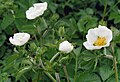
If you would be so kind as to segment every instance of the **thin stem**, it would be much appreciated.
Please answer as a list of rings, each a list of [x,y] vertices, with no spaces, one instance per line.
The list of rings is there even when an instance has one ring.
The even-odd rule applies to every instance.
[[[50,62],[53,62],[57,56],[58,56],[60,52],[58,52],[51,58]]]
[[[78,59],[76,55],[75,62],[75,73],[74,78],[74,82],[76,81],[77,69],[78,65],[77,67],[77,61]]]
[[[104,55],[107,55],[106,48],[104,46]]]
[[[102,19],[103,21],[106,14],[104,13],[106,13],[107,5],[107,0],[106,0],[103,13]]]
[[[66,65],[63,66],[64,71],[67,81],[68,82],[69,82],[69,79],[68,76],[69,78],[68,73],[66,67]]]
[[[60,80],[59,73],[55,73],[56,78],[57,82],[62,82]]]
[[[23,76],[26,81],[27,82],[29,82],[25,76],[24,74]]]
[[[105,47],[104,48],[104,57],[110,59],[114,60],[113,59],[113,56],[111,55],[107,55],[107,51]]]
[[[36,43],[37,43],[38,46],[39,44],[39,42],[36,35],[34,35]]]
[[[47,76],[54,82],[57,82],[50,73],[49,73],[45,71],[44,71]]]
[[[116,82],[118,82],[118,74],[117,63],[116,58],[115,56],[113,62],[114,60],[114,65],[115,71],[114,69],[115,73],[115,76]]]
[[[111,44],[111,47],[113,58],[114,67],[115,75],[116,82],[118,82],[118,72],[117,65],[116,56],[114,54],[114,44]]]
[[[57,82],[50,73],[46,72],[45,70],[44,72],[53,82]],[[40,59],[40,64],[43,69],[46,70],[42,62],[41,57]]]

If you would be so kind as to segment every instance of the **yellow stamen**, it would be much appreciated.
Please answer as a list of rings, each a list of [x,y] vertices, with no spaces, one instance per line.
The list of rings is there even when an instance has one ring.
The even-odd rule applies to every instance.
[[[94,46],[102,46],[106,44],[106,38],[104,37],[98,37],[96,41],[94,42]]]

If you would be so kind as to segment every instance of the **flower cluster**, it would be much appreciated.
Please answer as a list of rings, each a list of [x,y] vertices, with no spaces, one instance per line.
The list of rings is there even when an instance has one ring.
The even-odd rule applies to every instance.
[[[88,50],[93,50],[100,49],[104,47],[108,47],[109,46],[111,41],[112,41],[113,35],[111,30],[105,26],[99,25],[99,26],[95,28],[89,29],[87,34],[86,37],[87,40],[84,42],[83,43],[84,47]],[[75,63],[76,63],[74,67],[75,67],[75,74],[77,74],[77,67],[78,69],[77,65],[78,65],[77,61],[78,61],[77,57],[78,57],[77,55],[82,51],[78,50],[80,51],[77,50],[81,48],[76,49],[73,51],[74,47],[73,44],[66,40],[62,42],[59,45],[58,52],[53,56],[49,62],[50,62],[51,67],[49,68],[53,67],[52,64],[52,63],[55,65],[55,62],[54,64],[53,62],[58,56],[64,53],[64,54],[68,54],[72,52],[72,50],[76,56],[75,57]],[[47,6],[48,6],[47,2],[42,2],[44,3],[37,3],[33,4],[33,6],[31,7],[25,12],[27,20],[29,19],[29,21],[38,17],[42,15],[43,15],[43,13],[47,10]],[[30,34],[21,32],[17,33],[16,32],[13,36],[9,38],[10,43],[16,46],[22,46],[26,44],[29,40],[30,38]],[[47,70],[47,68],[46,67],[50,66],[48,65],[49,66],[43,66],[48,64],[46,63],[47,64],[42,63],[42,58],[41,54],[40,55],[41,56],[36,57],[37,56],[33,57],[33,55],[29,56],[27,56],[33,64],[31,65],[35,64],[36,67],[35,68],[38,66],[42,68],[43,70]],[[63,61],[67,59],[67,57],[60,56],[59,60],[58,58],[58,63],[56,63],[56,64],[60,64],[60,62],[62,66],[61,60],[62,61]],[[53,78],[52,76],[49,72],[49,69],[46,73],[46,71],[44,71],[47,76],[48,74],[48,77],[52,78],[53,82],[58,82],[54,80],[54,76]],[[35,54],[33,52],[32,54],[37,55],[36,54],[38,55],[42,52],[36,52],[40,50],[35,47],[37,46],[35,45],[34,51],[35,49]],[[113,59],[113,56],[111,55],[104,54],[104,55],[106,58]],[[95,59],[95,64],[93,64],[95,69],[95,66],[97,66],[97,56],[93,59]],[[35,60],[38,59],[40,60],[36,61],[34,61],[34,60],[35,57]],[[37,24],[39,21],[37,21],[37,23],[35,22],[34,24]],[[31,46],[29,47],[33,49],[33,45],[32,48],[31,45],[29,45]],[[41,49],[44,47],[42,45],[42,48],[40,46],[40,48]],[[38,42],[36,38],[35,36],[36,42]],[[89,61],[88,59],[90,58],[87,58],[87,61]],[[85,63],[87,63],[86,61],[85,59]],[[67,68],[62,67],[65,69]],[[91,57],[90,60],[92,59],[93,60]],[[25,69],[27,69],[26,67]],[[48,25],[49,27],[49,24]],[[85,56],[86,58],[86,55]],[[37,64],[39,65],[36,65]],[[75,78],[76,80],[76,77]]]
[[[26,18],[32,20],[30,19],[35,19],[37,17],[41,16],[47,8],[47,2],[43,2],[45,3],[37,3],[33,4],[33,7],[30,7],[26,12]],[[15,33],[14,36],[9,38],[9,40],[13,45],[20,46],[24,45],[30,38],[30,34],[26,33]],[[66,53],[70,53],[73,49],[73,45],[67,41],[63,41],[65,42],[60,43],[59,47],[59,51]]]
[[[86,35],[87,41],[82,44],[86,47],[85,48],[89,50],[100,49],[103,47],[106,47],[110,45],[110,41],[112,40],[112,31],[105,26],[103,26],[99,25],[98,28],[90,29],[88,30],[88,34]],[[26,18],[29,19],[35,19],[37,17],[41,16],[47,8],[47,2],[43,2],[45,3],[37,3],[33,4],[33,7],[30,7],[26,12]],[[14,36],[9,38],[9,41],[14,45],[21,46],[25,44],[30,38],[30,34],[26,33],[15,33]],[[59,47],[59,51],[66,53],[70,53],[73,49],[73,45],[67,41],[62,41],[64,42],[60,43]]]

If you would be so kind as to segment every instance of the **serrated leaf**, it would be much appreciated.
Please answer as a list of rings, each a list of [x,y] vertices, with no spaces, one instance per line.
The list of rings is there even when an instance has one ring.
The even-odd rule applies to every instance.
[[[114,72],[109,66],[103,65],[105,66],[100,67],[100,76],[101,76],[103,81],[107,80],[110,76],[114,74]]]
[[[6,57],[5,63],[8,64],[12,62],[18,58],[20,56],[17,54],[13,54],[15,55],[12,55],[7,58]]]
[[[3,19],[2,24],[1,22],[1,27],[3,30],[7,28],[9,25],[13,23],[14,19],[13,15],[6,15]]]
[[[95,75],[97,74],[85,72],[82,72],[78,74],[75,82],[101,82],[100,78],[98,77],[100,76]]]
[[[4,35],[0,35],[0,45],[1,47],[4,43],[6,39],[6,36]]]
[[[35,26],[31,25],[25,25],[20,28],[20,29],[22,32],[26,32],[32,34],[36,34],[37,32],[37,28],[36,30]]]
[[[111,27],[111,29],[113,33],[113,39],[114,43],[120,43],[120,37],[119,39],[120,35],[120,32],[117,28],[113,27]]]
[[[25,73],[31,69],[33,67],[31,66],[28,66],[24,67],[20,70],[18,71],[16,76],[16,80],[19,80],[22,75],[24,75],[24,73]]]
[[[82,44],[81,46],[73,50],[73,51],[77,57],[79,55],[82,48]]]
[[[48,26],[44,18],[40,18],[38,22],[37,23],[37,27],[36,27],[38,31],[42,31],[46,29],[47,27],[48,29]]]

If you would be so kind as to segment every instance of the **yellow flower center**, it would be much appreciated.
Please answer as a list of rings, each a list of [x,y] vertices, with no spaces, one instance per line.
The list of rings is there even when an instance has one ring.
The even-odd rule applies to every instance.
[[[102,46],[106,44],[106,38],[104,37],[99,37],[99,35],[96,41],[95,41],[93,45],[96,46]]]

